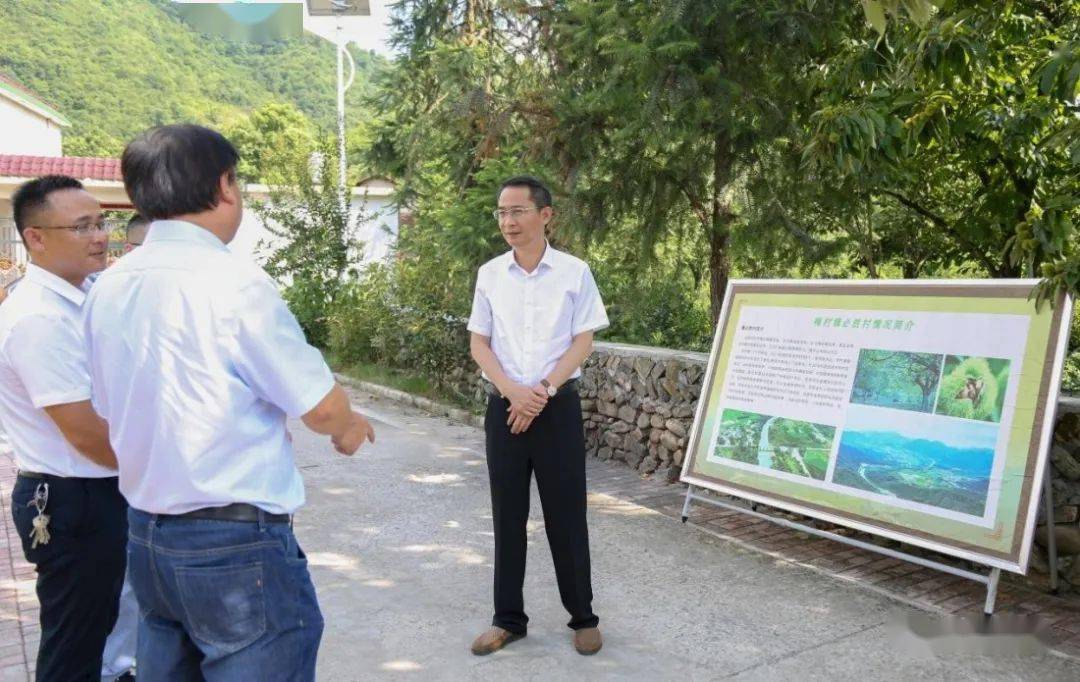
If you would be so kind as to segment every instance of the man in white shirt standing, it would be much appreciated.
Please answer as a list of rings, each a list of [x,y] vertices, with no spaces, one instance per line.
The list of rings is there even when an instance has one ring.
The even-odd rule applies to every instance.
[[[494,615],[491,627],[472,643],[473,654],[487,655],[526,635],[527,622],[522,593],[525,570],[531,476],[535,473],[561,599],[569,614],[575,649],[584,656],[600,651],[602,640],[592,608],[591,574],[586,511],[584,430],[576,381],[582,364],[592,350],[593,332],[609,325],[605,309],[587,263],[549,246],[544,231],[553,214],[551,193],[538,179],[520,175],[502,183],[494,215],[511,251],[484,264],[479,271],[469,325],[471,354],[491,384],[485,421],[486,445],[495,532]]]
[[[94,412],[81,323],[81,307],[86,296],[87,277],[105,266],[109,229],[98,203],[77,180],[64,176],[45,176],[22,185],[12,199],[16,225],[31,257],[24,278],[0,308],[0,417],[11,441],[19,473],[12,495],[12,512],[27,560],[36,566],[36,590],[40,605],[41,637],[36,666],[37,680],[98,680],[102,669],[102,651],[115,621],[124,576],[127,535],[127,506],[117,487],[116,459],[109,444],[107,424]]]
[[[242,220],[242,195],[236,179],[237,151],[221,134],[192,124],[152,128],[126,146],[121,164],[125,188],[140,214],[153,222],[145,243],[100,275],[86,303],[85,322],[95,405],[110,423],[110,438],[119,463],[121,490],[130,504],[129,576],[142,610],[137,654],[139,680],[313,680],[323,622],[305,558],[291,529],[291,515],[304,503],[304,489],[286,430],[286,417],[300,417],[310,429],[329,436],[339,453],[352,454],[375,434],[365,418],[354,411],[317,350],[309,345],[273,282],[262,270],[227,249]]]

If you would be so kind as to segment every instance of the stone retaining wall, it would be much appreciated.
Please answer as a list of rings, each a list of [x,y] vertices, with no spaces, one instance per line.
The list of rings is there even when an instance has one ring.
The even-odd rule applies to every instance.
[[[588,453],[603,460],[616,459],[644,474],[662,476],[673,481],[678,479],[687,447],[687,443],[708,360],[707,354],[609,343],[597,343],[595,351],[586,362],[581,381],[581,395]],[[1061,403],[1051,454],[1059,575],[1064,579],[1063,588],[1080,596],[1080,406],[1079,402]],[[1040,506],[1040,525],[1032,566],[1036,575],[1041,569],[1044,581],[1048,566],[1044,546],[1047,534]]]

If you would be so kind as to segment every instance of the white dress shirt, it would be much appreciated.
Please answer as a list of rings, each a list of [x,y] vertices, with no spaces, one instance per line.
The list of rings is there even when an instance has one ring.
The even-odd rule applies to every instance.
[[[118,475],[115,471],[92,462],[70,445],[43,408],[88,400],[92,394],[81,324],[81,309],[87,294],[66,280],[30,263],[20,284],[0,307],[0,417],[13,447],[17,467],[22,470],[65,477],[100,478]]]
[[[602,300],[588,265],[582,260],[553,248],[548,244],[539,265],[529,274],[518,265],[512,251],[490,260],[479,269],[472,310],[468,325],[469,331],[491,338],[492,349],[507,376],[517,383],[532,386],[547,376],[570,347],[574,336],[606,327],[609,323]],[[579,367],[570,378],[577,378],[581,373]]]
[[[215,235],[196,225],[179,221],[155,221],[144,243],[98,277],[85,304],[85,325],[95,407],[110,423],[110,438],[120,466],[120,489],[132,507],[151,513],[177,514],[201,508],[248,502],[272,513],[292,513],[304,503],[304,491],[285,426],[286,416],[299,417],[321,402],[335,382],[319,351],[307,344],[300,328],[269,276],[250,261],[232,253]]]

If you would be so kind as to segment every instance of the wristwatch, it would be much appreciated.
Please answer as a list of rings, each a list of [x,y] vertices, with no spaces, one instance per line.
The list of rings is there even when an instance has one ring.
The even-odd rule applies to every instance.
[[[557,393],[557,388],[554,386],[545,378],[540,380],[540,384],[545,388],[548,396],[553,398]]]

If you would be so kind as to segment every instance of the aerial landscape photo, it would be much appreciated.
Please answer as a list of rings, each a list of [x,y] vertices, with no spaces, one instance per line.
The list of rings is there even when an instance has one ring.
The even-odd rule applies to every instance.
[[[715,457],[734,460],[777,471],[785,472],[818,480],[824,480],[828,467],[830,451],[835,434],[835,427],[726,408],[722,415],[720,428],[713,453]]]
[[[993,424],[938,419],[921,415],[900,418],[894,413],[852,406],[842,433],[833,479],[834,483],[887,496],[980,517],[984,514],[992,469],[998,428]]]

